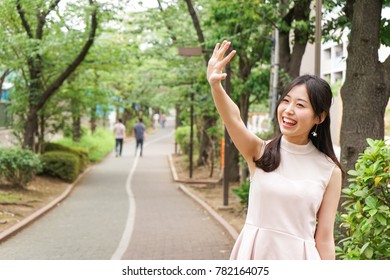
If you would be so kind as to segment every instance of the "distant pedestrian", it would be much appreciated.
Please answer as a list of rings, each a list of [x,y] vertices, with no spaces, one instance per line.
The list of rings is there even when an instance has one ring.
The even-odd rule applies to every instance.
[[[118,120],[114,127],[115,142],[116,141],[115,147],[116,157],[121,156],[122,154],[123,141],[125,138],[125,127],[121,118],[118,118]]]
[[[165,128],[166,120],[166,115],[164,114],[162,114],[160,118],[160,123],[162,128]]]
[[[140,155],[142,158],[143,148],[143,144],[145,136],[145,132],[146,128],[143,122],[142,118],[139,118],[137,124],[135,124],[133,129],[134,135],[136,139],[136,141],[135,156],[137,153],[138,147],[140,147]]]

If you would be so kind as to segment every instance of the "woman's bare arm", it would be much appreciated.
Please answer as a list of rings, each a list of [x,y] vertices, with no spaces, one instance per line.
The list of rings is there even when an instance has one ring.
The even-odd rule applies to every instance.
[[[221,72],[226,65],[235,55],[235,50],[231,51],[226,57],[224,56],[230,45],[230,42],[224,41],[221,45],[217,43],[214,49],[213,54],[208,64],[207,73],[207,78],[210,85],[214,102],[219,113],[227,129],[232,140],[239,151],[248,163],[252,175],[255,167],[252,159],[257,159],[260,152],[263,141],[247,129],[241,118],[239,108],[231,99],[227,94],[225,90],[221,85],[221,81],[225,79],[227,74]]]
[[[340,197],[342,181],[342,174],[340,168],[336,167],[333,172],[329,183],[325,192],[322,203],[320,209],[318,213],[318,223],[315,238],[316,243],[316,247],[320,255],[321,259],[326,259],[335,260],[334,228],[336,214]]]

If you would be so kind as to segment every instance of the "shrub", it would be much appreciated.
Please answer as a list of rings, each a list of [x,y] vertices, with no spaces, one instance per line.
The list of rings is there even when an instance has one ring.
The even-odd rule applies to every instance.
[[[43,174],[44,174],[65,180],[65,181],[72,182],[78,177],[80,169],[79,166],[79,158],[75,155],[71,153],[67,152],[59,151],[51,151],[53,152],[48,152],[41,155],[41,160],[43,167]]]
[[[75,142],[70,138],[63,138],[55,142],[65,146],[70,147],[80,147],[84,148],[88,150],[89,160],[92,162],[100,161],[109,153],[114,149],[115,144],[113,132],[107,129],[101,128],[97,128],[94,134],[89,131],[85,133],[82,137],[79,142]]]
[[[250,182],[251,181],[247,180],[240,185],[240,188],[238,188],[232,189],[233,193],[235,193],[240,199],[241,206],[242,204],[246,210],[248,206],[249,191],[250,189]]]
[[[175,132],[175,140],[176,142],[179,146],[181,150],[184,154],[189,155],[190,141],[190,126],[180,126],[182,127],[178,127]],[[196,131],[194,128],[194,139],[193,137],[194,144],[194,148],[197,144]]]
[[[351,183],[347,188],[343,189],[343,195],[346,199],[342,205],[346,212],[341,214],[342,222],[341,226],[346,229],[346,237],[340,241],[340,247],[336,247],[339,258],[344,259],[388,259],[390,255],[390,213],[389,209],[390,205],[390,148],[383,140],[377,140],[367,139],[369,146],[365,149],[364,153],[360,154],[354,169],[347,173],[353,177],[349,180]]]
[[[88,150],[86,148],[78,147],[69,147],[58,143],[54,143],[48,142],[50,143],[45,143],[43,147],[43,153],[45,153],[51,151],[62,151],[67,152],[73,154],[77,156],[79,160],[80,172],[84,170],[87,167],[89,160]]]
[[[0,182],[4,180],[4,183],[9,184],[15,187],[19,187],[23,188],[34,179],[36,174],[41,170],[41,164],[38,156],[31,151],[27,150],[12,148],[0,148]]]

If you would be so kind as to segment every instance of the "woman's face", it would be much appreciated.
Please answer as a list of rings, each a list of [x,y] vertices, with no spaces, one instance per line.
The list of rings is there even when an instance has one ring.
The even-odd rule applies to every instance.
[[[297,144],[308,144],[308,135],[313,126],[319,123],[319,118],[315,114],[309,99],[305,83],[301,85],[298,85],[292,88],[280,103],[277,110],[278,120],[281,132],[287,141]]]

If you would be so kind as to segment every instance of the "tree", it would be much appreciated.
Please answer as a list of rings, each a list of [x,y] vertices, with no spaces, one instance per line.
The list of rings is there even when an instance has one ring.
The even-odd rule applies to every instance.
[[[366,148],[366,138],[379,139],[384,139],[384,116],[386,107],[390,97],[390,56],[384,62],[380,62],[378,58],[378,50],[381,43],[390,47],[389,37],[390,29],[389,20],[381,18],[382,9],[389,5],[389,1],[374,0],[370,1],[348,0],[337,4],[335,8],[341,9],[340,15],[337,20],[332,20],[341,28],[350,27],[347,63],[346,79],[341,89],[341,96],[343,103],[343,111],[341,133],[340,137],[341,145],[341,162],[347,171],[353,169],[358,156]]]
[[[212,158],[214,153],[213,146],[215,142],[218,142],[217,136],[216,134],[210,135],[210,129],[217,124],[218,117],[214,109],[210,112],[206,114],[202,114],[201,123],[197,126],[202,129],[198,129],[198,136],[200,136],[199,156],[197,164],[199,166],[207,164],[209,161],[214,162]],[[198,14],[191,0],[185,0],[185,2],[195,30],[196,31],[198,43],[201,47],[206,67],[210,57],[209,52],[206,48],[205,39]]]
[[[313,27],[310,20],[310,7],[313,0],[280,0],[279,9],[281,21],[276,23],[279,29],[279,40],[280,48],[279,52],[280,56],[280,66],[283,71],[288,74],[289,78],[293,79],[300,75],[299,74],[302,58],[305,52],[306,46],[310,38],[310,36],[313,32]],[[293,36],[290,35],[292,31]]]
[[[19,61],[18,70],[23,78],[25,90],[28,95],[28,109],[24,126],[23,145],[34,150],[35,134],[38,129],[38,120],[39,112],[60,87],[63,83],[85,58],[94,41],[98,25],[98,6],[94,0],[88,0],[87,7],[81,3],[68,2],[64,4],[65,10],[58,8],[61,0],[43,1],[29,1],[18,0],[14,1],[5,1],[0,8],[7,10],[8,22],[6,28],[10,47]],[[82,44],[81,48],[74,47]],[[63,57],[69,59],[64,62]]]
[[[265,4],[261,1],[253,0],[251,1],[236,1],[222,2],[216,1],[212,6],[212,18],[208,26],[219,26],[214,35],[218,38],[226,38],[232,41],[233,47],[237,52],[237,57],[238,61],[232,63],[233,74],[234,73],[231,97],[240,108],[241,116],[244,123],[247,125],[250,105],[255,101],[257,102],[267,100],[269,82],[269,78],[265,80],[261,77],[268,77],[272,41],[271,37],[272,31],[272,27],[264,18],[261,14]],[[228,156],[230,163],[231,170],[229,171],[231,181],[239,179],[239,160],[238,151],[234,147],[230,152]],[[243,172],[241,180],[245,180],[246,176]],[[265,81],[265,87],[259,84]],[[258,81],[254,82],[255,78]]]

